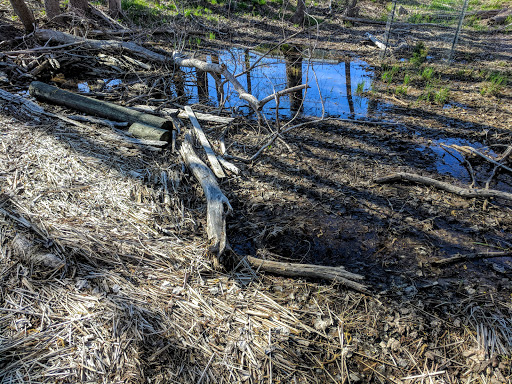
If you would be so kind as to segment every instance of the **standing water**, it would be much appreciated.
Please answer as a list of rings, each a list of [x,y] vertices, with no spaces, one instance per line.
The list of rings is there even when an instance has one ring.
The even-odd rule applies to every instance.
[[[363,96],[364,92],[370,89],[373,73],[369,65],[362,61],[339,61],[317,57],[320,52],[315,51],[316,55],[306,59],[295,49],[289,49],[280,56],[263,56],[257,52],[239,49],[235,49],[207,57],[207,61],[224,63],[230,72],[235,74],[244,73],[236,78],[249,93],[260,99],[284,89],[307,83],[308,88],[280,98],[278,106],[274,100],[265,105],[262,112],[269,118],[276,117],[276,107],[279,117],[291,117],[298,111],[304,116],[322,116],[322,109],[327,117],[367,117],[377,108],[377,103]],[[177,95],[186,97],[188,103],[198,102],[217,106],[220,97],[212,77],[192,69],[185,69],[185,73],[196,79],[197,83],[185,82],[185,89],[176,89]],[[227,108],[238,107],[245,113],[251,113],[250,109],[244,101],[240,100],[230,84],[225,84],[226,101],[223,106]],[[250,69],[256,62],[256,66]]]

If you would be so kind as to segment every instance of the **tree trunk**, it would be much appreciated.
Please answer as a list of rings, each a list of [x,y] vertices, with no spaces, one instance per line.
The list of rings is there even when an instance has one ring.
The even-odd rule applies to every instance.
[[[121,0],[110,0],[108,1],[109,9],[109,15],[114,18],[117,18],[122,15]]]
[[[30,33],[34,31],[36,22],[33,14],[26,4],[24,0],[9,0],[12,6],[14,11],[19,18],[23,25],[27,33]]]
[[[70,10],[75,11],[81,14],[86,14],[89,9],[89,5],[87,0],[69,0],[69,6]]]
[[[297,8],[295,13],[294,14],[290,19],[293,24],[297,24],[301,27],[304,23],[305,13],[305,0],[298,0]]]
[[[44,4],[47,17],[51,20],[61,14],[61,12],[59,4],[59,0],[44,0]]]

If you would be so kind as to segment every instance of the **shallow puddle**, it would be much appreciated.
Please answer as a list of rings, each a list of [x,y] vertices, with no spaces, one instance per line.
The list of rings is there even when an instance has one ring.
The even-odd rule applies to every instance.
[[[493,157],[497,155],[491,150],[488,150],[484,144],[477,142],[473,142],[460,138],[445,138],[431,141],[426,145],[422,145],[415,149],[421,152],[430,149],[436,157],[435,162],[436,170],[441,174],[448,174],[463,181],[470,182],[471,180],[469,173],[464,163],[464,157],[454,149],[442,147],[452,145],[463,146],[468,146],[482,151]]]

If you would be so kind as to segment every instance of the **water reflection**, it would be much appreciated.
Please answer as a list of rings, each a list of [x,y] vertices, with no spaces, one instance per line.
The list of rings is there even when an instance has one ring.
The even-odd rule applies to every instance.
[[[275,117],[277,112],[280,117],[290,117],[298,112],[308,116],[321,116],[324,108],[326,116],[339,117],[365,117],[377,110],[380,106],[355,91],[359,89],[365,91],[371,87],[373,72],[369,65],[361,61],[341,61],[319,57],[317,52],[313,58],[305,58],[297,48],[286,47],[279,56],[270,56],[261,58],[261,54],[245,49],[236,49],[205,57],[207,61],[215,63],[224,63],[233,74],[242,74],[236,78],[256,98],[261,99],[277,91],[290,87],[307,83],[309,87],[305,90],[300,90],[280,98],[278,102],[272,101],[265,106],[262,112],[269,117]],[[237,95],[229,83],[224,83],[220,89],[220,79],[215,80],[210,74],[205,75],[193,69],[182,69],[192,81],[185,83],[183,103],[193,103],[198,102],[218,106],[225,99],[224,108],[239,107],[244,114],[251,114],[251,110]],[[175,89],[176,96],[182,96],[182,89]],[[257,66],[249,70],[258,61]]]
[[[302,69],[303,61],[302,54],[294,47],[292,47],[283,51],[285,61],[285,65],[287,82],[287,88],[298,86],[303,84],[303,74]],[[290,112],[302,112],[303,108],[303,89],[296,91],[289,94],[290,102]]]

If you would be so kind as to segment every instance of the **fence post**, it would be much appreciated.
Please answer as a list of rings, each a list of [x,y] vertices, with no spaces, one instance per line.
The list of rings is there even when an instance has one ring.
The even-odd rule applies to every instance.
[[[465,15],[467,8],[468,4],[468,0],[464,0],[463,6],[460,13],[458,25],[454,35],[451,48],[448,59],[449,63],[453,59],[454,51],[458,41],[460,32]]]
[[[385,37],[384,35],[385,46],[384,50],[381,52],[380,59],[382,60],[384,59],[386,55],[389,42],[390,32],[395,13],[396,6],[397,0],[393,0],[393,4],[392,9],[389,15],[388,14],[388,19],[386,24]]]

